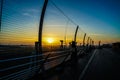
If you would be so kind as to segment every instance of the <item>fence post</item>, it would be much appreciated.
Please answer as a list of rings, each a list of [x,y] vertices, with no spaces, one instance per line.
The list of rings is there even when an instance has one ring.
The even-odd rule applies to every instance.
[[[92,39],[90,39],[90,47],[92,44]]]
[[[92,39],[90,37],[90,41],[89,52],[91,52],[92,48]]]
[[[74,41],[76,42],[76,38],[79,26],[77,26],[74,37]]]
[[[76,43],[76,38],[79,26],[77,26],[74,37],[74,41],[72,41],[72,51],[71,58],[71,62],[72,66],[71,64],[72,71],[72,75],[74,80],[78,80],[78,63],[77,50],[77,46],[76,45],[77,41]]]
[[[94,41],[92,41],[92,46],[94,46]]]
[[[42,32],[44,19],[45,14],[48,2],[48,0],[44,0],[44,4],[42,10],[40,18],[39,27],[38,38],[38,42],[35,42],[36,55],[42,54]],[[39,68],[36,73],[37,75],[39,73],[40,69],[41,68],[41,69],[44,75],[44,70],[45,72],[44,68],[44,64],[43,64],[39,66],[42,66],[42,67],[40,67]],[[43,59],[43,56],[39,57],[37,55],[36,60]],[[39,64],[40,63],[37,64],[38,66]]]
[[[99,48],[101,45],[101,41],[99,41]]]
[[[39,26],[38,39],[39,45],[40,53],[42,53],[42,32],[44,19],[45,13],[47,6],[48,0],[45,0],[42,10],[42,13],[41,13]]]
[[[89,45],[89,41],[90,37],[88,37],[87,42],[87,47]]]
[[[85,46],[85,44],[86,32],[84,35],[83,42],[83,46]]]
[[[74,41],[72,41],[72,53],[71,58],[73,68],[75,65],[76,67],[77,61],[77,53],[76,42],[76,38],[79,26],[77,26],[74,37]]]

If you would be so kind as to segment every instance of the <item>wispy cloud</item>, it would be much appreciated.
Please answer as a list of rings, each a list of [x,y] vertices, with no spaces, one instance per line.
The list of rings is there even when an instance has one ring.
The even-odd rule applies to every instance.
[[[37,9],[28,9],[25,11],[32,12],[38,13],[40,11]]]
[[[39,13],[40,11],[38,9],[34,9],[30,8],[32,9],[24,9],[22,15],[30,17],[32,17]]]
[[[22,14],[25,16],[31,17],[32,15],[29,13],[26,12]]]
[[[89,34],[92,36],[105,36],[102,34]]]

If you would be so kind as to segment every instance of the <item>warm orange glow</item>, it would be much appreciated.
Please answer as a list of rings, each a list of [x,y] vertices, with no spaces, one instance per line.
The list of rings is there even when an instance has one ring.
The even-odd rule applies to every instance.
[[[47,38],[47,42],[50,43],[52,43],[54,41],[53,38]]]

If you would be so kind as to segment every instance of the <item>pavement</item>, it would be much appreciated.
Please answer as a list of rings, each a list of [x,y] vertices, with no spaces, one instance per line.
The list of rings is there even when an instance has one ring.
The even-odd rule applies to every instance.
[[[57,67],[53,69],[52,69],[48,72],[45,73],[45,75],[44,79],[41,79],[44,80],[120,80],[120,53],[116,52],[115,52],[110,48],[105,48],[101,49],[96,49],[90,53],[88,53],[88,54],[84,56],[79,58],[78,63],[78,64],[73,66],[70,62],[64,63],[66,64],[62,67]],[[40,78],[40,75],[39,78],[33,79],[34,80],[41,80]]]
[[[98,49],[96,52],[94,57],[89,65],[89,66],[85,73],[83,77],[78,80],[120,80],[120,54],[116,52],[115,53],[112,49],[108,49],[102,48],[104,49]]]

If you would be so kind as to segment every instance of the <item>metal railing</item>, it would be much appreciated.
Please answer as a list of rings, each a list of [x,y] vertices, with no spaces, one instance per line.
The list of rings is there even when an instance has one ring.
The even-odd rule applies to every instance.
[[[53,56],[47,58],[47,60],[44,64],[45,67],[45,65],[52,63],[51,62],[61,58],[64,58],[68,55],[70,55],[70,50],[68,51],[69,50],[65,51],[59,51],[60,54],[61,53],[61,54],[56,55],[53,54],[59,53],[58,52],[54,53],[56,52],[53,53],[52,51],[52,54],[51,53],[47,54],[49,53],[45,54],[41,55],[43,54],[39,55],[28,56],[24,57],[14,58],[3,60],[0,61],[1,65],[3,63],[8,63],[14,61],[18,62],[17,61],[19,60],[28,59],[32,60],[31,61],[21,64],[13,66],[6,68],[1,69],[0,72],[0,73],[4,74],[4,71],[6,74],[7,71],[11,71],[17,69],[15,68],[20,69],[22,67],[26,67],[26,69],[14,72],[4,76],[0,77],[0,79],[8,80],[13,78],[16,79],[14,78],[18,79],[17,78],[19,79],[19,76],[22,75],[26,75],[26,74],[30,76],[30,74],[34,75],[36,70],[38,70],[38,69],[40,66],[44,66],[43,65],[40,65],[41,62],[42,63],[45,59],[45,58],[38,60],[36,60],[36,57],[45,56],[49,55],[49,54],[53,55]],[[65,54],[62,54],[62,52],[63,53]],[[62,59],[61,61],[63,61]],[[38,63],[39,65],[37,65]]]

